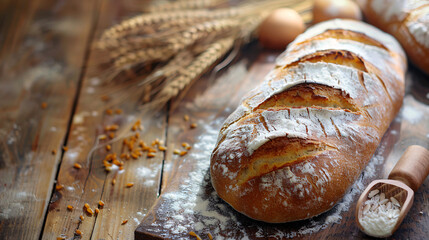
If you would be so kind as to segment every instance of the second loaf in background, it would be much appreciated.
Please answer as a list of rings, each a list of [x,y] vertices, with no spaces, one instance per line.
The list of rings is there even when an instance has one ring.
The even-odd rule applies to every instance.
[[[410,60],[423,71],[429,74],[429,0],[357,0],[368,22],[396,37],[403,47],[408,55]]]
[[[399,110],[402,103],[404,92],[404,76],[406,69],[406,57],[398,42],[391,36],[365,23],[349,20],[333,20],[315,25],[302,34],[278,57],[276,66],[267,76],[264,82],[245,97],[240,105],[225,122],[220,131],[218,141],[212,154],[210,167],[212,183],[219,196],[238,211],[254,219],[274,223],[294,221],[309,218],[327,211],[339,201],[357,178],[374,153],[383,135]]]

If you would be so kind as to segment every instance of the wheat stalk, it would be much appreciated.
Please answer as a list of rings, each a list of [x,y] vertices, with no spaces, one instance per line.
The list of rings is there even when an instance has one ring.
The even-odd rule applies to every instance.
[[[159,12],[140,15],[124,21],[117,25],[106,30],[101,37],[102,39],[111,38],[120,38],[128,36],[126,35],[139,34],[150,34],[152,31],[145,31],[145,29],[149,29],[154,30],[158,24],[167,23],[171,24],[177,21],[184,20],[198,22],[213,19],[222,19],[240,16],[244,17],[250,15],[271,9],[277,8],[280,6],[288,6],[295,3],[300,2],[300,0],[273,0],[271,1],[260,1],[243,4],[238,7],[232,7],[214,10],[203,9],[191,10],[188,9],[180,11],[175,11]]]
[[[184,89],[188,85],[199,76],[201,75],[211,66],[229,51],[233,45],[235,39],[232,37],[228,37],[230,38],[221,39],[216,42],[212,44],[192,62],[180,76],[170,83],[165,86],[159,93],[155,99],[161,102],[165,102],[178,95],[180,91]]]
[[[154,71],[141,78],[137,72],[133,82],[139,82],[137,88],[132,88],[132,91],[143,91],[146,108],[162,105],[171,99],[176,97],[229,51],[235,43],[248,41],[263,19],[275,8],[293,6],[307,17],[311,5],[310,1],[294,0],[283,0],[249,1],[230,8],[217,8],[226,0],[206,0],[202,1],[194,0],[179,0],[175,2],[153,6],[147,9],[156,12],[143,14],[124,21],[106,30],[96,45],[96,49],[101,52],[99,61],[104,66],[110,66],[108,79],[113,79],[117,75],[123,72],[132,72],[137,66],[156,66]],[[211,7],[215,9],[207,9]]]
[[[115,67],[120,67],[137,63],[145,63],[157,61],[164,61],[170,58],[181,50],[186,48],[200,40],[213,38],[217,36],[221,36],[226,33],[234,30],[238,30],[240,26],[240,22],[230,19],[224,20],[217,20],[196,25],[174,37],[168,38],[168,45],[159,47],[150,47],[139,50],[139,46],[129,46],[126,48],[121,48],[117,51],[111,53],[111,58],[114,59],[114,63]]]
[[[171,23],[180,20],[185,20],[197,22],[204,21],[212,19],[223,19],[232,17],[238,15],[238,9],[234,8],[229,9],[213,10],[214,11],[206,10],[187,10],[176,12],[166,12],[146,14],[140,15],[124,21],[118,25],[115,26],[105,31],[102,35],[101,39],[114,38],[121,38],[125,37],[129,35],[138,34],[149,34],[152,32],[146,30],[147,28],[152,30],[152,31],[156,30],[156,25],[164,23]]]
[[[173,77],[183,68],[184,68],[191,63],[194,59],[194,52],[193,52],[189,50],[185,51],[181,51],[165,65],[160,68],[153,71],[149,76],[145,78],[140,82],[138,86],[142,86],[147,84],[151,84],[151,83],[160,79],[165,79],[163,80],[169,79]]]
[[[108,50],[124,48],[135,47],[145,47],[164,46],[169,44],[168,40],[168,36],[175,33],[167,32],[162,34],[157,34],[154,36],[147,37],[139,36],[131,36],[127,38],[120,38],[118,39],[114,38],[110,39],[106,39],[102,41],[98,41],[96,44],[96,48],[100,50]]]
[[[207,8],[212,8],[228,2],[229,1],[223,0],[187,0],[185,1],[179,1],[171,3],[156,4],[149,7],[148,10],[150,12],[173,11],[182,10],[196,9]]]
[[[288,6],[292,4],[296,4],[300,0],[274,0],[276,1],[257,2],[249,3],[234,7],[224,9],[210,10],[205,9],[193,10],[188,10],[172,12],[165,12],[140,15],[125,21],[109,29],[104,32],[99,43],[100,48],[106,48],[109,44],[113,47],[117,47],[125,41],[131,43],[135,42],[131,39],[128,39],[129,36],[134,36],[138,35],[147,37],[143,40],[142,38],[139,39],[147,43],[141,42],[143,44],[149,45],[156,42],[157,35],[162,34],[164,30],[170,30],[176,28],[180,28],[173,31],[177,32],[185,28],[199,23],[216,19],[238,18],[246,17],[250,15],[256,15],[263,11],[266,12],[281,6]]]

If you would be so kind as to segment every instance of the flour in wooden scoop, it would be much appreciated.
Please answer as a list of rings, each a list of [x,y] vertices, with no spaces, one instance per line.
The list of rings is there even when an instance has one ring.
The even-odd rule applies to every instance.
[[[386,198],[384,193],[379,194],[379,190],[373,190],[368,194],[368,199],[365,203],[362,214],[362,218],[359,218],[359,222],[364,229],[367,234],[374,237],[386,237],[391,235],[396,224],[398,220],[400,213],[401,206],[399,202],[394,197]]]

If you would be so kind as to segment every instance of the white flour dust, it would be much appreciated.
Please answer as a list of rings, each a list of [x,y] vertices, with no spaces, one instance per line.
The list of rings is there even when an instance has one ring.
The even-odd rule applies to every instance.
[[[207,238],[207,233],[213,234],[214,239],[247,239],[251,236],[263,239],[275,239],[290,238],[319,231],[334,223],[339,223],[342,218],[342,213],[349,210],[352,202],[364,188],[364,181],[369,178],[375,176],[377,166],[384,162],[382,155],[385,147],[381,146],[377,151],[378,155],[374,156],[361,175],[341,201],[330,211],[314,218],[294,223],[298,227],[294,230],[285,230],[281,224],[267,224],[250,220],[238,213],[218,197],[216,193],[211,186],[209,173],[210,157],[212,150],[216,143],[219,128],[222,123],[222,119],[217,119],[210,124],[199,123],[204,129],[205,134],[198,137],[189,158],[194,160],[193,169],[188,173],[188,178],[184,179],[178,191],[174,192],[168,192],[163,195],[166,204],[162,204],[158,211],[169,213],[165,215],[159,215],[149,228],[161,236],[167,236],[176,239],[188,238],[190,231],[194,231],[203,238]],[[224,232],[228,232],[228,237],[222,236]]]
[[[423,112],[420,110],[410,105],[407,104],[403,106],[402,111],[402,115],[403,119],[413,124],[416,124],[420,122],[424,116]]]

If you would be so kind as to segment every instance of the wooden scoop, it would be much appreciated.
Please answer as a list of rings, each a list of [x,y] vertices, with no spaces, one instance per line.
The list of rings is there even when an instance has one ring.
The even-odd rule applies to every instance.
[[[373,181],[365,190],[361,195],[357,203],[356,210],[356,221],[359,228],[368,235],[375,237],[387,237],[392,235],[397,229],[410,209],[412,205],[414,197],[414,193],[420,186],[428,175],[429,173],[429,150],[417,145],[411,145],[405,152],[399,160],[389,175],[387,181],[386,179]],[[384,193],[387,200],[393,197],[398,201],[401,206],[399,216],[393,228],[389,233],[379,234],[375,234],[362,226],[358,220],[362,218],[365,203],[368,199],[368,195],[374,190],[379,190],[379,193]]]

